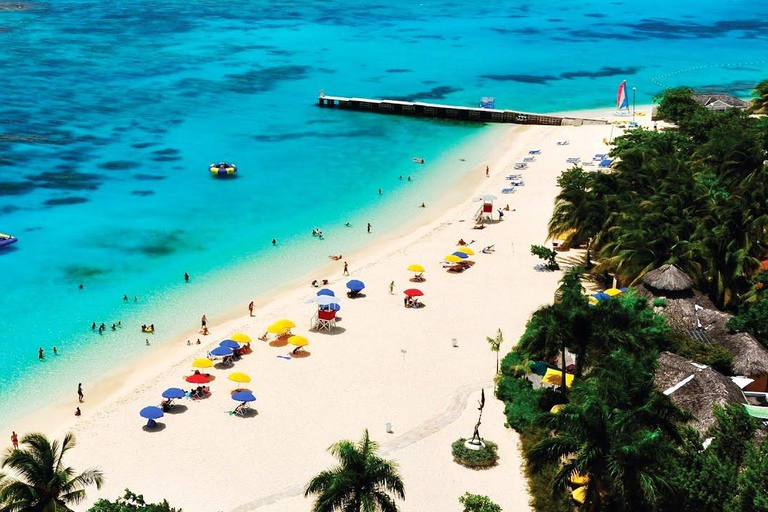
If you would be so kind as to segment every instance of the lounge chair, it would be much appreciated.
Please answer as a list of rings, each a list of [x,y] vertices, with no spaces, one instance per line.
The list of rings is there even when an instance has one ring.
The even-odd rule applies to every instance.
[[[485,254],[490,254],[494,252],[495,250],[494,245],[490,245],[485,247],[480,251]]]
[[[501,191],[502,194],[509,194],[517,192],[515,187],[510,187],[508,188],[503,188]]]
[[[567,158],[567,163],[579,163],[581,159],[578,157],[571,157]]]
[[[250,407],[247,402],[243,402],[234,409],[233,414],[234,414],[241,417],[245,417],[247,413],[250,409]]]
[[[522,170],[527,169],[527,164],[525,163],[515,163],[514,165],[514,169],[517,170]]]
[[[523,159],[523,162],[528,163],[533,162],[537,159],[536,158],[532,156],[533,157],[527,157]]]
[[[562,146],[569,145],[569,140],[564,140],[562,141],[558,141],[557,144],[558,146]]]
[[[509,184],[515,187],[520,186],[524,186],[525,184],[525,182],[521,179],[517,179],[515,180],[511,180]]]
[[[514,179],[518,179],[522,177],[522,173],[514,173],[516,174],[511,174],[506,177],[506,179],[510,180]]]
[[[541,150],[539,149],[533,149],[535,150],[530,150],[529,153],[531,155],[536,155],[541,154]]]

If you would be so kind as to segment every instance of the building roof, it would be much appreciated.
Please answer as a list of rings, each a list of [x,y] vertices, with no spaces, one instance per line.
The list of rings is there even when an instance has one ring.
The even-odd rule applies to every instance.
[[[724,348],[733,356],[732,367],[736,374],[748,376],[758,376],[768,373],[768,350],[750,334],[744,332],[736,333],[730,331],[725,327],[732,315],[718,310],[708,297],[693,289],[691,297],[666,297],[667,306],[658,308],[658,312],[664,316],[673,328],[690,336],[692,332],[701,334],[710,343]],[[654,297],[658,295],[658,291],[644,285],[638,288],[638,294]],[[702,308],[697,311],[697,305]]]
[[[706,107],[718,102],[722,102],[729,107],[738,108],[745,108],[749,106],[749,103],[733,96],[726,94],[694,94],[693,97],[701,105]]]
[[[692,289],[694,284],[690,277],[678,267],[673,264],[666,264],[645,274],[642,279],[644,284],[657,290],[666,291],[683,291]]]
[[[659,356],[657,369],[655,373],[655,384],[658,389],[668,395],[674,404],[696,416],[688,423],[703,435],[716,422],[712,409],[715,404],[720,405],[744,403],[744,399],[739,387],[728,378],[707,366],[698,364],[670,352],[662,352]]]

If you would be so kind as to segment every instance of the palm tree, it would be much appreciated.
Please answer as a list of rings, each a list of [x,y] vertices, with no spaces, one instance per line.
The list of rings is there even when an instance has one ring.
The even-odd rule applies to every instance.
[[[752,113],[759,114],[768,114],[768,80],[764,80],[757,84],[753,92],[753,96],[755,96],[751,103],[750,110]]]
[[[405,498],[403,482],[397,471],[396,463],[383,459],[376,454],[378,444],[370,439],[367,428],[362,439],[356,443],[345,439],[329,447],[329,452],[339,459],[339,464],[332,469],[323,471],[311,480],[305,490],[305,497],[314,494],[318,495],[313,507],[313,512],[331,512],[335,511],[352,512],[397,512],[398,508],[394,498],[401,499]]]
[[[80,503],[86,496],[85,488],[91,485],[101,488],[103,476],[100,470],[90,469],[78,474],[73,468],[64,465],[63,456],[76,445],[75,436],[71,433],[66,434],[61,442],[57,440],[50,442],[45,435],[38,433],[27,434],[21,441],[22,448],[14,450],[9,449],[3,458],[0,467],[9,468],[19,475],[18,480],[0,472],[0,512],[65,512],[70,511],[69,505]]]
[[[556,414],[548,414],[543,421],[554,431],[554,435],[543,439],[526,454],[535,473],[552,464],[560,464],[551,484],[555,495],[566,490],[572,477],[577,474],[589,476],[584,509],[593,511],[606,510],[624,510],[628,511],[655,510],[663,497],[673,491],[665,466],[675,449],[673,442],[681,439],[675,423],[688,417],[653,387],[653,356],[639,359],[617,350],[606,358],[606,362],[574,385],[569,402]]]
[[[490,346],[491,351],[496,353],[496,374],[500,373],[499,372],[499,358],[500,346],[503,342],[503,337],[501,329],[499,328],[495,337],[487,337],[487,340]]]

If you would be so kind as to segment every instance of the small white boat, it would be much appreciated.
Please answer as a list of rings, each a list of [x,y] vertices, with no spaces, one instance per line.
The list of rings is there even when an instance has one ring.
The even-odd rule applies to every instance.
[[[2,233],[0,233],[0,248],[4,247],[9,246],[17,242],[18,240],[15,236]]]
[[[412,160],[413,162],[422,164],[425,163],[425,159],[423,158],[417,157],[413,157]]]

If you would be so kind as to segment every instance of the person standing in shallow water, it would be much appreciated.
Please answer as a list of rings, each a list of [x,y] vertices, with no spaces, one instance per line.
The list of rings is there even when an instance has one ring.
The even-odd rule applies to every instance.
[[[370,233],[371,233],[371,224],[369,223],[367,223],[367,232]]]
[[[190,279],[190,275],[186,272],[184,274],[184,278],[185,282],[189,283]]]
[[[42,347],[39,348],[38,356],[39,360],[43,360],[44,358],[44,351]]]
[[[204,329],[207,327],[207,319],[206,315],[203,315],[201,319],[201,328]]]

